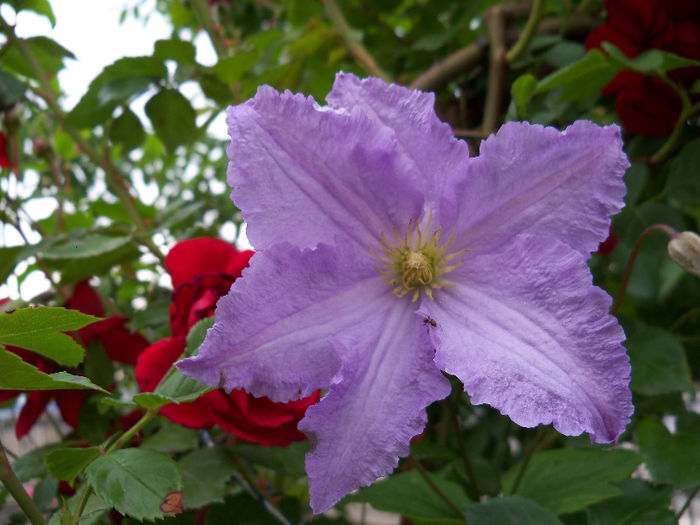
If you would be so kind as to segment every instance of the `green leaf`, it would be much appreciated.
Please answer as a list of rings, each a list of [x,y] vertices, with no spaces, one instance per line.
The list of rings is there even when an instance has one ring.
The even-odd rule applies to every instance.
[[[213,390],[213,388],[203,383],[186,376],[176,369],[159,384],[154,392],[155,395],[158,395],[173,402],[191,402],[207,392]]]
[[[145,133],[139,118],[127,107],[124,107],[122,114],[114,120],[109,131],[110,139],[114,142],[122,145],[125,151],[129,151],[141,145],[145,138]]]
[[[434,491],[415,469],[407,472],[398,473],[379,481],[368,487],[362,488],[357,492],[345,498],[344,502],[366,502],[371,504],[375,509],[390,512],[398,513],[412,521],[420,523],[432,523],[455,524],[463,522],[462,518],[455,513]],[[472,503],[466,495],[461,486],[434,475],[429,474],[434,482],[451,501],[460,509],[464,509]]]
[[[117,451],[97,458],[85,469],[86,478],[97,495],[121,513],[140,520],[161,518],[165,515],[159,508],[168,493],[181,490],[182,486],[181,476],[176,464],[168,455],[156,451],[131,448]]]
[[[1,70],[0,71],[0,102],[3,107],[8,107],[24,98],[24,96],[26,89],[25,85],[13,75]]]
[[[183,504],[186,509],[195,509],[210,503],[224,501],[226,483],[236,467],[230,452],[223,445],[196,450],[186,455],[178,461],[183,479]]]
[[[632,363],[632,374],[631,387],[633,391],[647,395],[653,395],[681,391],[692,391],[693,387],[689,367],[683,346],[674,335],[660,328],[649,326],[645,326],[629,337],[625,344]]]
[[[31,480],[45,477],[48,473],[47,467],[45,463],[45,457],[51,452],[65,447],[64,443],[53,443],[38,448],[31,451],[16,459],[12,464],[12,468],[19,480],[24,483]]]
[[[565,67],[583,58],[585,54],[585,49],[582,43],[563,40],[557,42],[546,51],[543,53],[542,57],[545,63],[556,69]]]
[[[155,42],[153,56],[162,60],[170,59],[175,61],[180,64],[187,65],[195,64],[195,48],[193,44],[187,41],[172,39],[169,40],[159,40]]]
[[[646,418],[637,427],[635,434],[637,443],[654,480],[658,482],[671,484],[680,489],[690,489],[700,485],[700,436],[695,432],[682,432],[672,435],[662,423],[652,418]]]
[[[49,472],[55,479],[72,482],[85,467],[101,454],[99,447],[88,447],[86,448],[63,448],[50,452],[45,459]]]
[[[305,454],[309,451],[310,447],[307,441],[293,443],[286,447],[264,447],[248,444],[242,444],[229,447],[232,452],[254,463],[268,468],[282,474],[294,477],[299,477],[305,475]]]
[[[91,257],[81,258],[66,260],[52,260],[50,265],[58,267],[61,274],[61,283],[73,283],[88,277],[105,273],[112,267],[125,261],[131,261],[136,259],[140,256],[140,252],[135,244],[129,243],[115,250],[107,252]]]
[[[548,510],[525,498],[516,495],[502,498],[494,498],[482,503],[470,505],[465,509],[466,522],[471,525],[561,525],[560,521]]]
[[[648,163],[636,162],[632,162],[631,166],[627,170],[624,176],[624,181],[627,188],[627,193],[625,196],[625,202],[628,207],[635,204],[640,197],[650,177],[650,169]]]
[[[165,420],[158,431],[144,440],[141,444],[141,448],[150,449],[168,453],[171,454],[191,450],[195,448],[199,442],[199,432],[170,422]]]
[[[622,495],[588,507],[587,512],[589,525],[677,525],[677,521],[673,513],[670,509],[673,486],[654,485],[639,479],[630,479],[623,482],[618,486],[624,491]]]
[[[251,69],[260,61],[260,57],[258,53],[251,51],[238,53],[232,57],[221,59],[212,69],[212,73],[223,82],[228,85],[238,81]]]
[[[160,58],[149,57],[125,57],[104,68],[102,72],[91,82],[87,92],[68,115],[66,121],[68,125],[83,128],[88,128],[101,124],[110,117],[114,108],[146,90],[151,85],[167,77],[167,69]]]
[[[189,357],[197,355],[197,352],[204,340],[207,332],[214,325],[215,317],[210,317],[201,320],[191,327],[186,339],[186,346],[184,354],[185,356]]]
[[[593,503],[621,494],[621,490],[610,483],[620,481],[626,478],[634,471],[641,461],[641,457],[633,451],[618,449],[610,450],[588,449],[558,449],[534,454],[518,488],[518,494],[533,500],[557,514],[573,512],[580,510]],[[503,493],[510,493],[520,467],[519,463],[503,479]]]
[[[51,502],[55,499],[58,491],[58,481],[50,477],[45,477],[38,482],[34,487],[34,491],[32,497],[38,508],[44,513],[51,505]]]
[[[700,166],[700,136],[685,145],[678,155],[675,156],[670,165],[666,186],[666,189],[670,197],[682,203],[692,205],[700,205],[700,177],[697,176],[697,167]]]
[[[84,349],[69,336],[60,332],[76,330],[98,320],[97,318],[70,309],[51,307],[17,309],[11,313],[0,313],[0,344],[10,345],[34,351],[55,361],[60,364],[68,366],[77,366],[83,359]]]
[[[42,36],[38,36],[22,39],[31,50],[42,68],[47,73],[53,75],[57,73],[64,67],[63,60],[66,58],[76,58],[71,52],[50,38]],[[4,66],[17,72],[27,77],[36,78],[33,70],[15,46],[9,46],[4,53],[2,59]]]
[[[47,390],[70,389],[88,389],[97,390],[109,394],[107,391],[89,381],[88,378],[63,372],[48,374],[41,372],[35,367],[22,360],[19,356],[0,347],[0,390]]]
[[[19,261],[26,246],[14,246],[12,247],[0,247],[0,282],[5,282],[12,272]]]
[[[111,510],[111,506],[106,503],[98,496],[91,492],[88,498],[78,524],[81,525],[95,525],[102,522],[102,517]],[[56,525],[73,524],[72,516],[77,510],[80,501],[81,501],[86,490],[91,490],[88,484],[82,484],[74,495],[68,499],[64,509],[54,513],[48,523],[48,525]]]
[[[544,78],[538,83],[536,93],[542,93],[562,86],[561,99],[565,101],[579,100],[596,94],[620,71],[620,67],[597,49],[592,49],[584,57],[572,64],[556,71]]]
[[[609,42],[602,42],[601,46],[609,53],[611,59],[617,62],[624,68],[642,73],[659,72],[688,67],[700,67],[700,62],[665,51],[654,49],[646,51],[633,58],[626,57],[622,51]]]
[[[133,400],[138,405],[143,408],[150,409],[158,409],[173,401],[166,397],[155,394],[151,392],[147,392],[134,395]]]
[[[173,152],[177,146],[189,143],[194,137],[196,130],[195,113],[189,101],[178,91],[174,89],[164,89],[152,97],[145,105],[145,111],[150,120],[157,135],[169,151]]]
[[[50,22],[52,27],[55,27],[56,23],[56,19],[50,4],[47,0],[11,0],[7,3],[10,3],[16,11],[27,10],[45,16]]]
[[[132,236],[109,236],[98,234],[93,234],[77,239],[72,239],[61,245],[54,245],[43,251],[42,257],[48,260],[71,259],[69,260],[88,258],[99,256],[116,250],[132,242]]]
[[[533,95],[537,86],[537,79],[532,75],[528,73],[518,77],[513,84],[511,88],[511,95],[517,106],[519,115],[522,117],[527,115],[527,106]]]
[[[231,518],[235,516],[235,523],[246,525],[279,525],[280,521],[269,512],[259,503],[253,499],[246,493],[241,493],[235,496],[228,497],[223,504],[216,504],[212,505],[206,515],[205,525],[220,525],[234,522]]]

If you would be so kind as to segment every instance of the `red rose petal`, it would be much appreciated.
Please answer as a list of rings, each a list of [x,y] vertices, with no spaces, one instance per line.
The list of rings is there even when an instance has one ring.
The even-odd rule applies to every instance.
[[[80,412],[86,395],[80,390],[64,390],[62,391],[56,391],[55,398],[63,419],[66,423],[74,428],[78,427]]]
[[[203,238],[198,238],[178,242],[166,256],[165,266],[170,275],[175,289],[184,283],[196,277],[204,274],[225,272],[230,263],[239,253],[233,245],[219,239]]]
[[[183,336],[176,336],[161,340],[147,347],[138,357],[135,368],[135,376],[141,392],[152,392],[166,373],[184,350],[186,345],[186,338]]]
[[[29,432],[45,409],[54,394],[54,391],[44,390],[37,390],[28,393],[26,402],[20,412],[15,429],[15,434],[18,440],[25,436]]]

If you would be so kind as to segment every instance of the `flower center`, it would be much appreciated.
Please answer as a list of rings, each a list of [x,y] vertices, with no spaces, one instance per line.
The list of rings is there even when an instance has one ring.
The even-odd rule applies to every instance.
[[[416,302],[422,290],[430,299],[434,299],[432,289],[437,289],[455,284],[444,279],[444,275],[460,266],[462,261],[451,265],[447,264],[467,250],[462,250],[449,254],[447,252],[454,235],[444,244],[440,244],[441,227],[428,236],[432,215],[423,228],[417,225],[417,221],[409,223],[408,230],[402,239],[394,228],[395,242],[390,241],[383,232],[379,240],[383,254],[377,254],[370,248],[371,253],[382,262],[374,267],[383,276],[383,280],[390,286],[394,287],[392,293],[399,297],[412,293],[412,302]]]

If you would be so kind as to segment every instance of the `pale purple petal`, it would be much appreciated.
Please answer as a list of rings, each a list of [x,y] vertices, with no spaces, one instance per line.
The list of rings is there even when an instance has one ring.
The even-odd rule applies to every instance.
[[[368,116],[362,109],[338,110],[319,106],[313,99],[287,92],[280,94],[268,86],[261,86],[254,98],[243,104],[229,109],[227,120],[232,141],[227,151],[229,157],[228,180],[233,189],[232,197],[248,224],[247,234],[255,249],[264,249],[277,242],[287,242],[302,247],[314,247],[318,243],[333,243],[337,235],[345,236],[364,248],[374,243],[381,232],[388,232],[416,217],[424,204],[419,177],[414,167],[397,150],[397,141],[394,132]]]
[[[434,351],[422,319],[414,314],[415,304],[387,295],[385,304],[375,310],[363,324],[332,337],[332,341],[342,358],[342,367],[327,395],[316,405],[309,408],[298,427],[310,437],[312,448],[306,460],[312,507],[315,513],[322,513],[355,488],[371,484],[378,478],[391,472],[398,464],[398,457],[408,455],[411,438],[422,432],[427,420],[425,408],[434,401],[449,395],[450,384],[433,363]]]
[[[420,312],[433,318],[439,326],[431,332],[437,348],[436,365],[460,378],[475,404],[488,403],[510,417],[517,424],[527,427],[551,423],[563,434],[572,435],[589,432],[594,442],[612,442],[622,433],[633,411],[629,387],[630,363],[623,347],[624,333],[614,317],[608,314],[611,299],[604,291],[592,285],[591,275],[582,255],[556,240],[542,236],[523,235],[498,252],[467,258],[459,270],[450,275],[457,286],[441,289],[434,302],[424,301]]]
[[[433,196],[440,195],[445,184],[454,173],[464,172],[469,161],[469,150],[466,143],[455,138],[451,127],[437,117],[434,107],[435,98],[433,93],[416,90],[393,84],[388,84],[377,78],[360,79],[352,74],[338,73],[332,90],[326,98],[329,104],[336,108],[361,108],[369,115],[379,122],[395,131],[398,139],[397,147],[415,166],[423,181],[427,201],[431,202]]]
[[[609,233],[610,217],[622,208],[626,189],[622,177],[629,164],[623,151],[619,128],[615,126],[601,127],[589,121],[577,121],[562,132],[550,127],[513,122],[503,125],[499,131],[482,143],[480,156],[473,159],[465,176],[455,172],[441,200],[438,220],[448,232],[456,230],[455,246],[473,251],[489,251],[504,245],[520,233],[540,234],[554,237],[585,255],[589,255]]]
[[[208,332],[198,356],[180,361],[177,367],[185,374],[213,386],[220,386],[221,380],[226,389],[241,388],[256,396],[267,396],[276,401],[285,401],[309,395],[318,388],[327,388],[341,365],[327,338],[372,316],[387,294],[387,288],[365,254],[357,254],[349,245],[338,249],[322,244],[315,250],[297,248],[287,244],[279,244],[255,255],[242,277],[236,280],[231,289],[217,304],[215,325]]]

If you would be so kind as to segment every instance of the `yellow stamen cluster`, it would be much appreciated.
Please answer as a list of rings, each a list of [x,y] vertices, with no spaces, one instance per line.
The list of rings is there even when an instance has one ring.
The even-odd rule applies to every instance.
[[[449,265],[450,261],[467,251],[463,250],[447,255],[447,251],[454,237],[454,233],[441,247],[440,238],[442,227],[440,227],[428,237],[432,217],[429,218],[426,225],[422,228],[418,225],[417,221],[409,223],[408,232],[401,238],[395,228],[393,232],[396,242],[392,243],[383,232],[379,240],[383,254],[378,254],[370,248],[370,252],[383,263],[374,266],[388,285],[394,287],[392,293],[400,298],[412,292],[412,303],[417,300],[423,290],[429,298],[433,299],[433,289],[437,289],[454,284],[444,279],[443,275],[459,267],[462,261]]]

